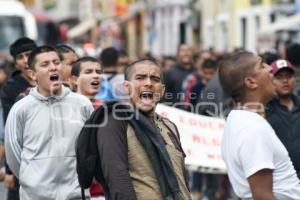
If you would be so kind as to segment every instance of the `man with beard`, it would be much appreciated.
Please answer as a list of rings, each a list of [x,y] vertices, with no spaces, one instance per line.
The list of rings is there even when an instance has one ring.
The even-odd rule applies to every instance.
[[[125,73],[125,81],[124,86],[129,95],[130,101],[129,107],[133,110],[134,116],[131,120],[120,118],[114,110],[106,116],[106,123],[104,123],[98,128],[97,141],[102,172],[109,189],[109,198],[114,199],[135,200],[133,199],[146,200],[150,200],[154,199],[159,200],[165,199],[182,200],[187,200],[191,199],[185,178],[184,153],[181,147],[179,136],[176,126],[170,121],[155,114],[155,108],[157,104],[164,92],[165,87],[163,83],[162,70],[159,64],[152,60],[145,59],[137,61],[128,67]]]

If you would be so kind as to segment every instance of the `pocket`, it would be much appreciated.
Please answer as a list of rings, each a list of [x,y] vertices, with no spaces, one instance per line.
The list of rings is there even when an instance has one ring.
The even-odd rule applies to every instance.
[[[32,160],[22,161],[20,169],[20,177],[19,181],[22,188],[24,192],[28,194],[32,194],[32,196],[43,197],[51,197],[55,188],[55,183],[53,180],[53,166],[55,166],[55,161],[47,159],[39,159],[37,160],[36,159]],[[36,189],[39,188],[38,190]]]

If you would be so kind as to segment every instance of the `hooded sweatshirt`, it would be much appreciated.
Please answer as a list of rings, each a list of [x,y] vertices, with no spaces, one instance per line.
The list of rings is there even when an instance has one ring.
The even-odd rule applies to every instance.
[[[25,200],[41,200],[46,199],[61,200],[80,199],[81,195],[76,170],[75,143],[77,137],[84,123],[93,111],[92,105],[88,98],[72,92],[67,88],[63,86],[61,96],[56,96],[44,97],[38,92],[36,88],[31,89],[30,94],[17,102],[12,108],[8,116],[5,129],[5,144],[7,161],[12,171],[20,179],[20,199]]]

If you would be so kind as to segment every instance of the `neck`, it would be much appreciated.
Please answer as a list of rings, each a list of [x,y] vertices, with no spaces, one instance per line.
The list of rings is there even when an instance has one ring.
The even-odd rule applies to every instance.
[[[184,63],[186,64],[182,63],[183,68],[187,70],[189,70],[191,68],[191,64],[189,63]]]
[[[62,85],[59,90],[55,91],[47,91],[43,90],[38,86],[37,85],[37,90],[41,95],[45,97],[56,96],[60,96],[62,93]]]
[[[285,97],[280,97],[279,100],[280,104],[286,106],[290,112],[294,106],[294,103],[291,97],[292,96],[287,96]]]
[[[155,115],[155,113],[154,109],[148,112],[144,112],[140,110],[140,112],[148,118],[151,119],[153,119]]]
[[[87,96],[92,103],[96,102],[95,101],[95,96]]]
[[[22,73],[21,72],[21,76],[31,85],[29,86],[35,86],[36,85],[35,81],[28,77]]]
[[[237,103],[236,108],[240,110],[244,110],[256,113],[264,117],[265,117],[265,108],[264,104],[257,102],[239,102],[241,103]]]

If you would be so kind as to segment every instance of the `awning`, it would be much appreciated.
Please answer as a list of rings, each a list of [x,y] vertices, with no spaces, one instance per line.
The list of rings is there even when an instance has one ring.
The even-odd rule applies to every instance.
[[[300,14],[295,14],[295,15],[279,20],[278,21],[271,24],[267,26],[263,27],[264,28],[260,31],[258,32],[263,33],[273,33],[278,31],[289,30],[294,30],[300,26]]]
[[[68,38],[70,38],[71,39],[82,35],[91,29],[96,25],[97,21],[95,18],[91,18],[89,19],[88,19],[82,22],[69,30],[67,34]]]

